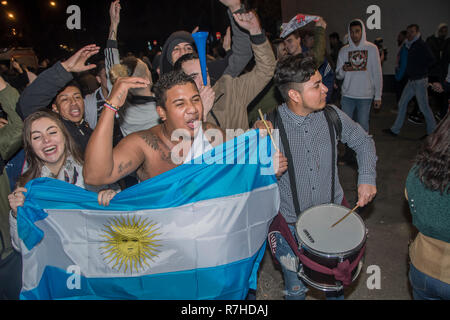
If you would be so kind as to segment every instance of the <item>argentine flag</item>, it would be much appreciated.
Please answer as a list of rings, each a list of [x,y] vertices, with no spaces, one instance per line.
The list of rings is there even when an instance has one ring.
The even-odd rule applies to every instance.
[[[174,169],[125,190],[116,195],[107,208],[97,204],[97,194],[58,180],[45,178],[36,179],[28,183],[25,204],[19,208],[17,222],[23,261],[23,283],[21,299],[232,299],[245,299],[249,288],[256,289],[257,271],[265,251],[265,241],[270,223],[278,211],[280,202],[277,184],[272,164],[270,139],[259,137],[259,132],[254,130],[233,139]]]

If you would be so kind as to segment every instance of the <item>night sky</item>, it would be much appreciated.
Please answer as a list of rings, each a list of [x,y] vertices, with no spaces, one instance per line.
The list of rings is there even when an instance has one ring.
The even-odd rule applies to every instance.
[[[12,45],[33,46],[40,59],[45,56],[56,59],[68,54],[58,47],[62,43],[70,48],[78,49],[86,44],[95,43],[103,48],[106,42],[109,26],[109,8],[110,0],[55,0],[57,6],[52,8],[47,0],[8,0],[8,6],[0,6],[0,13],[2,17],[0,21],[0,47],[7,47]],[[124,52],[131,51],[138,54],[146,49],[147,41],[157,40],[161,46],[166,38],[174,31],[181,30],[192,31],[196,25],[203,31],[208,31],[214,35],[219,30],[223,35],[229,23],[225,7],[217,0],[193,0],[189,1],[161,0],[122,0],[121,20],[118,33],[119,49]],[[276,25],[277,20],[281,19],[279,0],[246,1],[247,5],[258,10],[265,27],[268,31]],[[81,10],[81,30],[67,30],[66,21],[70,15],[66,13],[67,7],[74,4],[79,6]],[[15,21],[6,18],[6,11],[12,11],[16,16]],[[11,32],[12,28],[16,29],[17,34],[13,37]],[[274,6],[278,9],[274,15]]]

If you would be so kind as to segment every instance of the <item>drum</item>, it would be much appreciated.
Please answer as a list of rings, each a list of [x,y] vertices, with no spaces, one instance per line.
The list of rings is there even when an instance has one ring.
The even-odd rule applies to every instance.
[[[302,260],[302,266],[299,272],[299,276],[307,283],[313,287],[323,291],[337,291],[343,289],[343,282],[336,279],[335,274],[329,274],[331,270],[341,269],[342,265],[354,265],[354,269],[347,271],[352,273],[348,277],[353,282],[358,276],[362,267],[362,256],[364,252],[367,233],[364,223],[357,213],[351,214],[338,224],[332,228],[331,226],[349,212],[349,209],[343,206],[332,204],[325,204],[306,209],[299,217],[296,224],[297,238],[299,242],[299,248],[303,256],[307,258]],[[315,265],[317,264],[326,268],[319,268]],[[326,273],[321,269],[325,269]]]

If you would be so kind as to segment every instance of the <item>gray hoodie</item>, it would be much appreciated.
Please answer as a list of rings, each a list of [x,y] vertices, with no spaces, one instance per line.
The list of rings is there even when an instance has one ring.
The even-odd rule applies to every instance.
[[[342,89],[342,95],[350,98],[359,99],[370,99],[381,100],[383,80],[380,60],[378,48],[372,43],[366,40],[366,32],[364,24],[361,20],[356,19],[352,21],[359,21],[362,26],[362,35],[360,43],[356,46],[353,42],[350,36],[350,23],[348,27],[348,44],[341,48],[339,52],[336,69],[336,75],[337,79],[343,80]],[[343,68],[345,62],[350,62],[355,70],[346,72]]]

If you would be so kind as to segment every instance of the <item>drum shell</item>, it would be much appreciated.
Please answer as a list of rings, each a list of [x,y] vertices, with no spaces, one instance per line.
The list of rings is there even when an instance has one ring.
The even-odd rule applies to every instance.
[[[356,260],[365,242],[365,240],[359,247],[346,254],[334,255],[320,254],[310,249],[306,248],[306,246],[302,245],[303,250],[303,254],[311,260],[317,263],[330,269],[336,268],[340,262],[344,261],[348,259],[350,264]],[[303,272],[306,277],[311,281],[316,284],[320,287],[325,287],[329,286],[331,290],[333,287],[340,287],[341,283],[335,279],[334,275],[330,275],[318,272],[311,269],[305,265],[303,265]],[[358,267],[356,267],[351,274],[352,279],[356,278],[358,270]]]
[[[348,259],[351,265],[358,257],[366,242],[367,236],[367,230],[361,218],[355,213],[351,213],[356,216],[361,223],[361,226],[364,230],[364,234],[363,238],[358,245],[344,252],[338,252],[330,253],[319,251],[310,247],[298,236],[299,228],[299,219],[296,224],[297,238],[299,242],[299,248],[302,249],[304,255],[314,262],[330,269],[337,268],[338,264]],[[334,276],[315,271],[303,264],[299,274],[304,280],[317,289],[324,291],[330,291],[339,290],[343,288],[341,281],[337,281]],[[361,261],[352,271],[351,273],[352,283],[359,274],[362,266],[362,258]],[[345,208],[344,212],[348,211],[348,208],[333,204],[325,204],[311,208],[317,208],[322,207],[330,209],[341,207],[341,210]]]

